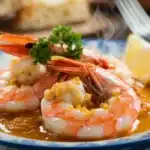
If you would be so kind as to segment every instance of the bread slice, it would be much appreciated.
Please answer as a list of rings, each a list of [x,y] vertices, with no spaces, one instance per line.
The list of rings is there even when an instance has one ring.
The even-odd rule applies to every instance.
[[[16,12],[17,11],[20,9],[21,3],[20,5],[20,0],[0,0],[0,17],[9,17],[14,16],[14,15]]]
[[[52,27],[56,25],[61,24],[76,23],[85,21],[90,19],[91,13],[90,15],[89,4],[87,0],[32,0],[32,2],[31,1],[29,2],[26,1],[26,3],[19,13],[19,17],[17,22],[17,26],[18,28],[23,30],[36,29],[41,29],[49,27]]]

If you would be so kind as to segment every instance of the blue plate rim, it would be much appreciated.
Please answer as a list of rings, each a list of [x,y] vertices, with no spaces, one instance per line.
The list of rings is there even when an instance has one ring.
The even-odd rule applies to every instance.
[[[0,132],[0,143],[4,143],[10,145],[8,144],[12,145],[32,147],[50,148],[86,148],[102,148],[115,147],[127,145],[139,144],[148,141],[150,141],[150,131],[145,131],[147,132],[140,133],[133,135],[121,138],[119,138],[108,140],[95,141],[87,142],[60,142],[46,141],[36,140],[25,138],[24,138],[17,136],[11,135],[4,133]],[[1,140],[1,136],[3,136],[3,137]]]

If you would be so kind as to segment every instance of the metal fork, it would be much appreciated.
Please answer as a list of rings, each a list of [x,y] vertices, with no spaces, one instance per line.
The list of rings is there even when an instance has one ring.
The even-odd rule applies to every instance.
[[[138,1],[139,0],[114,0],[121,14],[126,22],[127,26],[128,25],[132,32],[142,37],[146,40],[150,42],[150,19],[148,15],[147,15],[145,11],[142,7]]]

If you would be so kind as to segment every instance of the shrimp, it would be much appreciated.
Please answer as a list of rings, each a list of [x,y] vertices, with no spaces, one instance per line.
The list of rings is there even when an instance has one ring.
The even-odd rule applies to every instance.
[[[38,80],[43,74],[47,72],[46,67],[45,65],[38,64],[34,64],[32,58],[28,56],[24,56],[26,57],[18,58],[13,58],[10,64],[10,71],[13,79],[15,79],[17,83],[22,84],[28,84],[26,85],[32,84]]]
[[[43,120],[46,128],[50,131],[63,136],[70,136],[79,139],[98,139],[108,137],[114,137],[121,134],[124,134],[131,131],[133,125],[137,118],[140,111],[140,100],[139,98],[131,86],[111,72],[101,67],[95,65],[91,65],[77,61],[69,59],[58,58],[53,60],[49,65],[50,69],[57,70],[57,71],[77,76],[79,76],[78,79],[73,79],[57,84],[53,85],[51,89],[45,91],[44,97],[41,103],[41,107]],[[100,102],[91,108],[91,103],[93,103],[92,98],[90,91],[87,93],[85,88],[86,86],[82,78],[86,79],[89,78],[91,83],[97,91],[101,94],[108,95],[105,97],[101,97]],[[74,102],[74,92],[77,97],[77,103]],[[82,89],[77,86],[82,86]],[[74,86],[72,87],[70,91],[70,86]],[[78,96],[79,95],[85,95],[83,96]],[[94,100],[97,101],[97,99]]]
[[[11,62],[10,69],[6,70],[0,72],[0,112],[17,112],[29,110],[29,111],[37,109],[40,105],[40,101],[42,98],[45,90],[52,85],[57,81],[57,76],[51,75],[47,73],[46,68],[45,66],[38,64],[37,65],[33,64],[33,62],[31,58],[27,57],[23,58],[17,58]]]
[[[11,80],[17,84],[18,85],[31,85],[33,88],[35,92],[39,99],[42,99],[43,95],[45,90],[55,83],[57,81],[58,73],[52,73],[48,72],[45,65],[39,64],[34,64],[32,58],[28,56],[24,57],[18,58],[13,59],[10,65]]]
[[[22,36],[9,34],[5,33],[0,35],[0,40],[1,40],[13,43],[11,45],[7,44],[0,44],[0,48],[5,52],[18,57],[14,58],[11,62],[8,70],[2,70],[0,73],[0,111],[5,112],[17,112],[37,109],[40,105],[40,100],[42,99],[44,92],[47,88],[49,88],[55,83],[56,83],[58,75],[54,73],[53,75],[49,71],[48,73],[45,65],[37,64],[33,64],[34,60],[29,56],[28,49],[24,46],[29,43],[33,43],[37,40],[33,38],[28,36]]]
[[[14,84],[12,84],[10,83],[12,78],[11,79],[11,74],[9,70],[7,71],[1,71],[0,76],[0,111],[3,112],[8,111],[13,112],[26,110],[30,110],[35,108],[35,109],[39,106],[40,102],[37,96],[36,96],[32,87],[28,85],[24,86],[18,87]]]
[[[1,33],[0,38],[1,42],[0,47],[1,51],[5,52],[6,53],[10,54],[14,56],[21,57],[25,56],[29,56],[29,52],[28,48],[25,47],[30,44],[35,43],[38,39],[35,38],[30,36],[18,35],[6,33]],[[6,44],[2,44],[3,41]]]
[[[0,38],[1,41],[8,42],[8,44],[0,44],[0,47],[1,51],[2,51],[9,54],[19,57],[29,56],[29,49],[33,47],[31,46],[38,41],[38,39],[34,37],[22,35],[18,35],[7,33],[1,33]],[[100,55],[98,55],[93,52],[88,50],[89,49],[84,49],[82,54],[81,55],[80,61],[82,62],[86,62],[91,63],[97,65],[106,69],[111,69],[115,67],[111,64],[113,63],[109,63],[109,61],[105,59]],[[55,55],[61,55],[65,50],[66,52],[65,47],[60,47],[59,44],[54,44],[50,46],[50,51]]]
[[[54,84],[52,88],[45,91],[44,97],[42,101],[41,102],[41,106],[42,114],[46,128],[47,128],[53,132],[60,134],[62,133],[72,135],[74,134],[72,133],[74,129],[73,127],[80,125],[80,118],[82,123],[87,119],[88,115],[83,111],[83,113],[73,108],[79,105],[84,106],[85,106],[89,103],[91,98],[91,94],[86,93],[83,84],[78,77],[71,80],[65,82],[59,83]],[[70,125],[69,128],[73,128],[68,133],[67,128],[67,121]],[[73,114],[76,115],[76,119],[75,120]],[[78,116],[79,118],[79,124],[78,121]]]

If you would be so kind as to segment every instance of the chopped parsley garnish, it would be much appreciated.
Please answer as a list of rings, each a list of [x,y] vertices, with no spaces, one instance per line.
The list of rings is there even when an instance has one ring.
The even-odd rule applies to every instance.
[[[65,26],[58,26],[58,27],[53,29],[51,36],[49,37],[49,41],[53,44],[60,44],[62,48],[64,43],[67,47],[67,51],[63,53],[64,56],[69,57],[76,59],[79,59],[81,54],[82,54],[83,48],[82,44],[81,35],[73,32],[71,27]]]
[[[51,56],[56,55],[63,56],[75,59],[79,59],[83,51],[83,47],[81,35],[73,32],[71,27],[65,26],[59,26],[53,29],[51,35],[50,34],[49,38],[44,38],[38,39],[40,40],[33,44],[32,48],[30,48],[30,54],[34,59],[36,64],[37,63],[45,63],[52,58],[51,57]],[[59,44],[61,46],[59,47],[63,49],[65,44],[65,49],[61,54],[53,53],[52,47]]]
[[[51,55],[51,50],[50,52],[48,45],[49,47],[49,42],[47,38],[40,38],[42,39],[38,39],[40,40],[34,44],[33,45],[31,49],[30,50],[30,55],[34,58],[34,62],[37,63],[46,63],[49,59],[50,61]]]

